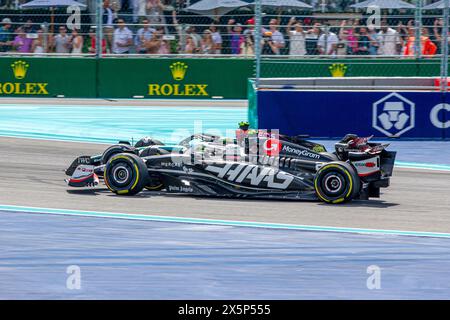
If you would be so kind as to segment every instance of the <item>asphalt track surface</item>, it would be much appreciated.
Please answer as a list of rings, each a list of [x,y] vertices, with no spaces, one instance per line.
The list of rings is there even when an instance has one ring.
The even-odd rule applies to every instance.
[[[358,201],[346,205],[332,206],[313,202],[236,200],[214,199],[153,193],[146,191],[132,198],[113,195],[103,185],[93,190],[68,188],[64,182],[65,176],[63,171],[76,156],[83,155],[99,154],[105,149],[105,145],[81,143],[9,138],[0,138],[0,204],[9,205],[123,213],[228,220],[339,227],[450,233],[450,196],[448,189],[450,173],[446,172],[405,169],[397,169],[390,188],[384,191],[380,200]]]

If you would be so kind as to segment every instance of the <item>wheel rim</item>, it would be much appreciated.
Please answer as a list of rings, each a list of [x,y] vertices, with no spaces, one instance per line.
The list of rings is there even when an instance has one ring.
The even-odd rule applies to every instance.
[[[128,164],[122,162],[115,165],[111,168],[111,176],[112,180],[117,187],[120,187],[127,186],[130,182],[133,176],[133,172],[131,168]]]
[[[345,191],[346,187],[346,181],[344,177],[339,173],[333,172],[334,173],[329,173],[325,175],[322,181],[322,189],[327,196],[333,196],[331,197],[339,196]]]

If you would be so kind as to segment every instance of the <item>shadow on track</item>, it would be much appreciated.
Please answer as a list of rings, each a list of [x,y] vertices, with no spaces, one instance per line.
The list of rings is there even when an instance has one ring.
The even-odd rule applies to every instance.
[[[124,198],[149,198],[157,196],[161,196],[169,198],[177,198],[188,197],[199,201],[212,200],[216,200],[233,202],[240,201],[257,202],[262,203],[287,202],[291,203],[295,202],[300,204],[303,203],[315,203],[319,206],[327,206],[332,207],[336,206],[317,201],[305,200],[281,199],[261,199],[239,198],[235,198],[215,196],[195,196],[187,194],[179,194],[153,191],[145,191],[133,196],[122,195],[118,196],[112,193],[106,188],[99,188],[97,189],[84,189],[66,190],[67,193],[75,195],[96,196],[103,195]],[[339,207],[352,207],[354,208],[359,207],[364,208],[362,207],[378,208],[382,209],[399,206],[401,204],[388,202],[381,200],[355,200],[349,203],[336,205]]]

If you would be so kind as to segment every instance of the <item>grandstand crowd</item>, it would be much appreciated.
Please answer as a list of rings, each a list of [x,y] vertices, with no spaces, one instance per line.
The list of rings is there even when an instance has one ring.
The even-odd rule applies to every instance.
[[[161,0],[130,0],[121,3],[117,0],[103,0],[102,42],[101,46],[103,54],[142,54],[165,55],[173,54],[196,55],[220,55],[253,56],[258,47],[264,55],[319,56],[417,56],[416,30],[414,20],[410,18],[383,18],[379,26],[368,26],[366,20],[357,18],[327,20],[304,16],[273,15],[264,19],[259,47],[255,42],[255,18],[250,15],[227,15],[217,20],[210,19],[197,25],[191,14],[188,18],[180,13],[184,0],[165,1]],[[69,29],[65,23],[56,23],[51,26],[35,21],[31,16],[24,21],[19,22],[9,17],[2,17],[0,29],[0,52],[14,52],[39,55],[50,53],[73,55],[96,54],[97,26],[88,23],[81,30],[74,28]],[[431,57],[440,53],[443,20],[435,17],[431,23],[420,29],[420,41],[421,55]],[[351,1],[334,1],[335,6],[346,8]]]

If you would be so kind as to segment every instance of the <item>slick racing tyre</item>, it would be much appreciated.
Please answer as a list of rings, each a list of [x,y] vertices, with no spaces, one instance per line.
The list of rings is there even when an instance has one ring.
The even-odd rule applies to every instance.
[[[351,165],[343,162],[330,162],[325,165],[317,172],[314,183],[317,196],[325,203],[336,204],[349,202],[357,196],[360,190],[360,179],[356,172]]]
[[[137,154],[137,152],[135,148],[128,145],[123,144],[120,144],[111,146],[107,149],[106,149],[102,155],[102,164],[107,164],[110,158],[115,155],[117,154],[124,153]]]
[[[143,160],[136,155],[125,153],[121,153],[111,157],[106,165],[104,176],[105,183],[109,190],[119,195],[134,195],[142,191],[148,182],[148,170]]]

